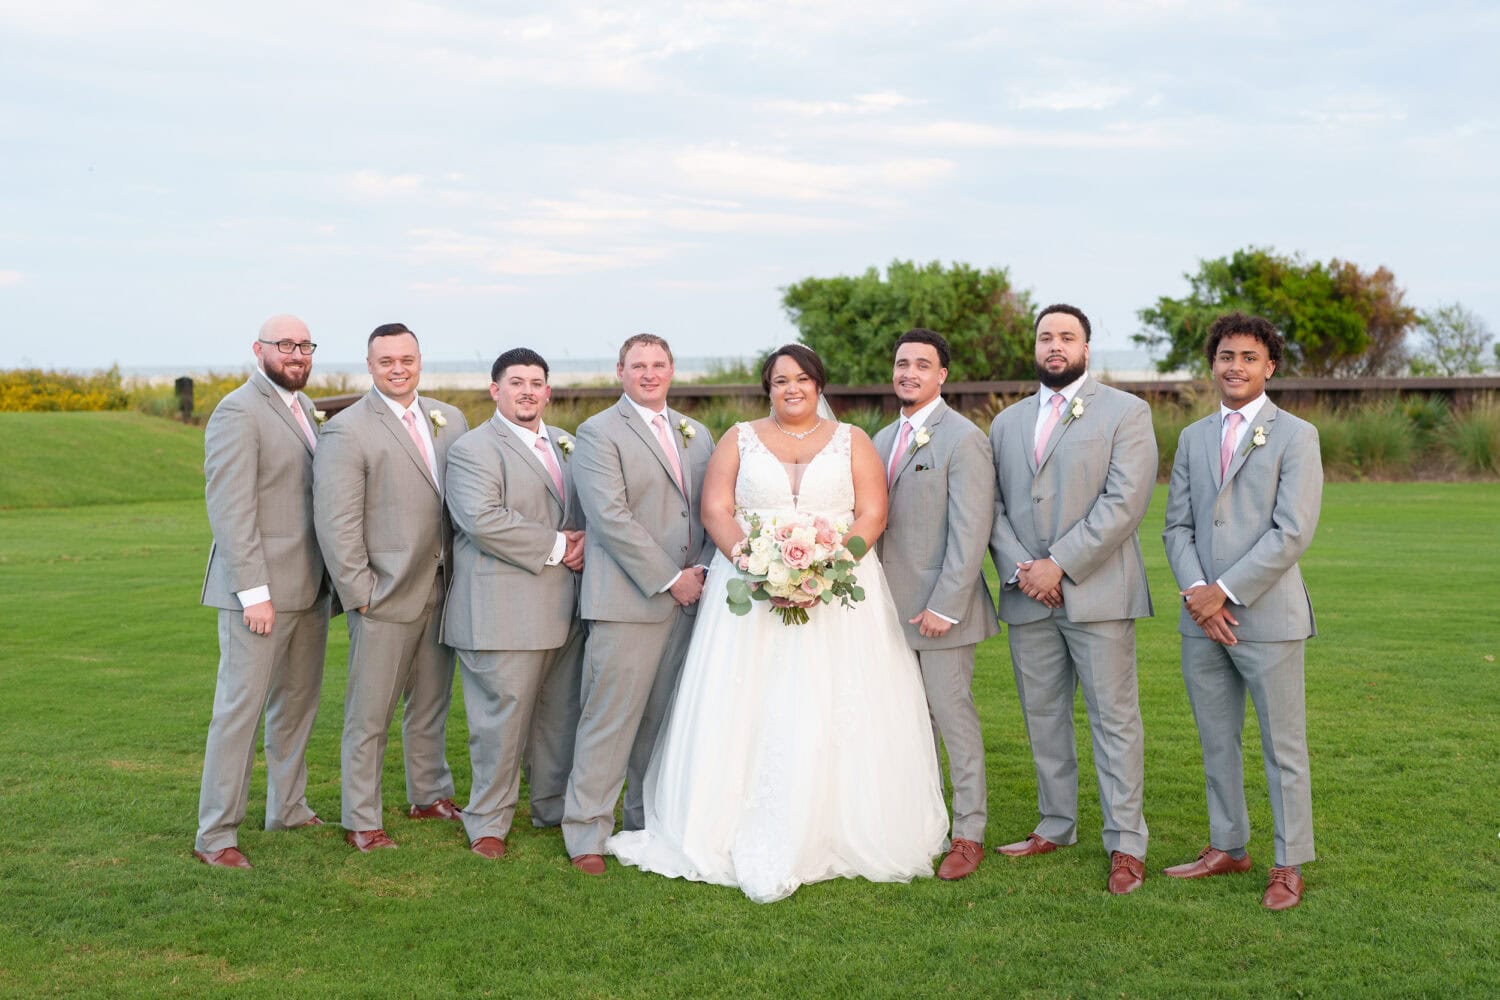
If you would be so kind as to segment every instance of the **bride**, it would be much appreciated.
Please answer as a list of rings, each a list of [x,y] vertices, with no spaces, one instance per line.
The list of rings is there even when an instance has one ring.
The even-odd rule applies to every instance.
[[[941,849],[948,829],[925,697],[914,656],[907,646],[873,546],[886,520],[886,486],[880,459],[865,432],[819,416],[818,403],[826,378],[821,360],[810,349],[793,343],[769,356],[761,374],[772,404],[771,417],[737,425],[723,436],[709,464],[703,485],[702,518],[718,549],[705,583],[695,628],[672,708],[644,780],[645,829],[615,835],[605,847],[623,863],[664,875],[738,887],[751,899],[766,903],[789,896],[801,884],[842,876],[894,882],[931,874],[932,859]],[[836,603],[810,608],[808,624],[787,625],[762,602],[754,602],[748,616],[736,617],[726,604],[726,585],[736,572],[725,555],[746,534],[744,517],[749,514],[823,514],[846,522],[871,548],[855,572],[866,599],[847,609]]]

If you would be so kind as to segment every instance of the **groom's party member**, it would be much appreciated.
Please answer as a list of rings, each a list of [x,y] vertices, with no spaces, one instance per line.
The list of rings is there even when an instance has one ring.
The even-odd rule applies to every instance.
[[[1143,816],[1143,727],[1139,710],[1134,621],[1153,613],[1136,530],[1150,502],[1158,458],[1149,409],[1142,400],[1088,377],[1090,324],[1081,309],[1061,303],[1043,308],[1035,325],[1035,362],[1041,385],[1038,394],[1000,412],[989,432],[997,476],[996,512],[990,548],[1004,582],[999,599],[999,617],[1008,624],[1014,673],[1037,776],[1040,821],[1026,839],[997,849],[1012,858],[1039,855],[1076,842],[1078,775],[1073,719],[1074,691],[1082,689],[1091,729],[1103,821],[1102,842],[1112,861],[1107,886],[1115,894],[1131,893],[1143,882],[1148,833]]]
[[[322,824],[306,801],[306,747],[318,707],[330,609],[330,593],[313,526],[313,453],[318,441],[316,413],[303,390],[309,376],[314,345],[306,325],[294,316],[280,315],[266,321],[251,347],[258,369],[216,407],[205,429],[206,504],[213,540],[200,602],[217,609],[220,656],[213,711],[206,745],[194,855],[212,867],[251,868],[238,846],[237,829],[245,817],[257,732],[264,709],[268,831]]]
[[[462,819],[474,853],[493,860],[503,856],[517,803],[524,752],[533,825],[554,826],[560,824],[578,719],[580,671],[584,631],[576,612],[584,539],[569,457],[573,441],[542,421],[550,395],[548,363],[535,351],[520,347],[501,354],[493,364],[489,391],[497,410],[492,418],[457,440],[447,453],[446,500],[454,525],[454,573],[444,610],[443,641],[457,650],[468,724],[473,786]]]
[[[668,343],[658,336],[641,333],[624,341],[616,369],[625,393],[616,405],[581,424],[571,465],[587,526],[580,612],[589,623],[581,686],[582,705],[561,827],[574,868],[588,875],[604,873],[603,846],[613,831],[616,800],[625,785],[624,830],[644,828],[643,784],[645,772],[688,646],[697,603],[714,546],[700,523],[701,486],[713,443],[707,428],[666,406],[675,364]]]
[[[1302,896],[1301,865],[1314,859],[1309,762],[1305,731],[1304,643],[1315,631],[1312,609],[1297,563],[1316,532],[1323,481],[1317,428],[1273,405],[1264,387],[1282,360],[1285,343],[1270,321],[1233,312],[1211,325],[1205,348],[1221,403],[1219,410],[1183,430],[1174,459],[1163,539],[1184,603],[1180,619],[1182,672],[1200,735],[1204,761],[1210,841],[1197,860],[1166,869],[1165,875],[1187,879],[1249,870],[1249,817],[1244,794],[1241,741],[1247,692],[1257,713],[1274,825],[1274,862],[1262,902],[1270,910],[1296,907]]]
[[[445,585],[451,562],[451,527],[441,491],[449,446],[468,428],[460,410],[417,394],[422,359],[416,336],[401,323],[378,326],[367,340],[367,367],[374,383],[370,392],[327,424],[315,460],[314,510],[319,543],[347,616],[350,646],[341,753],[342,821],[348,842],[361,851],[397,846],[384,832],[381,779],[389,726],[403,695],[402,739],[410,817],[459,820],[452,776],[445,758],[446,724],[452,693],[454,653],[439,640]]]
[[[987,797],[983,741],[972,689],[976,644],[999,632],[993,602],[983,576],[983,561],[994,512],[994,468],[986,437],[971,421],[948,407],[939,393],[947,377],[950,354],[948,342],[934,331],[917,328],[897,340],[893,372],[894,391],[901,404],[901,418],[878,431],[873,442],[885,465],[889,490],[888,526],[877,545],[909,646],[916,652],[936,739],[947,745],[952,791],[951,849],[938,868],[939,877],[951,881],[972,874],[982,859]]]

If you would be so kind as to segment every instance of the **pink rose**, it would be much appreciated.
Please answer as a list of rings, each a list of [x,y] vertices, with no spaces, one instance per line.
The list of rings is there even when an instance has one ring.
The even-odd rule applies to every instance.
[[[820,519],[816,532],[816,543],[821,546],[830,547],[836,544],[838,540],[838,536],[833,527]]]
[[[791,535],[794,529],[794,525],[779,525],[775,530],[774,535],[777,541],[786,541]]]
[[[813,551],[811,546],[799,541],[788,541],[781,549],[782,562],[789,568],[800,570],[808,568],[811,564],[813,559]]]
[[[749,556],[740,556],[735,563],[742,572],[749,572]]]
[[[823,588],[818,579],[814,576],[809,576],[800,583],[800,589],[804,592],[812,596],[818,596],[821,592]]]

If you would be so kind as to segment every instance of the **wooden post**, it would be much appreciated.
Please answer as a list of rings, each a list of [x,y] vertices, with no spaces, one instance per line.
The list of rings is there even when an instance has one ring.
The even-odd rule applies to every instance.
[[[193,414],[193,380],[189,377],[180,377],[175,380],[174,386],[178,400],[179,417],[183,423],[191,423]]]

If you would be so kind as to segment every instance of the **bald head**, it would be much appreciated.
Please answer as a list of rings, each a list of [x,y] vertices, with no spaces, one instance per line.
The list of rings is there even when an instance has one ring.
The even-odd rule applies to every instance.
[[[289,391],[297,391],[305,386],[310,375],[312,342],[308,326],[296,316],[281,314],[267,319],[262,325],[252,349],[264,374],[274,383]]]

